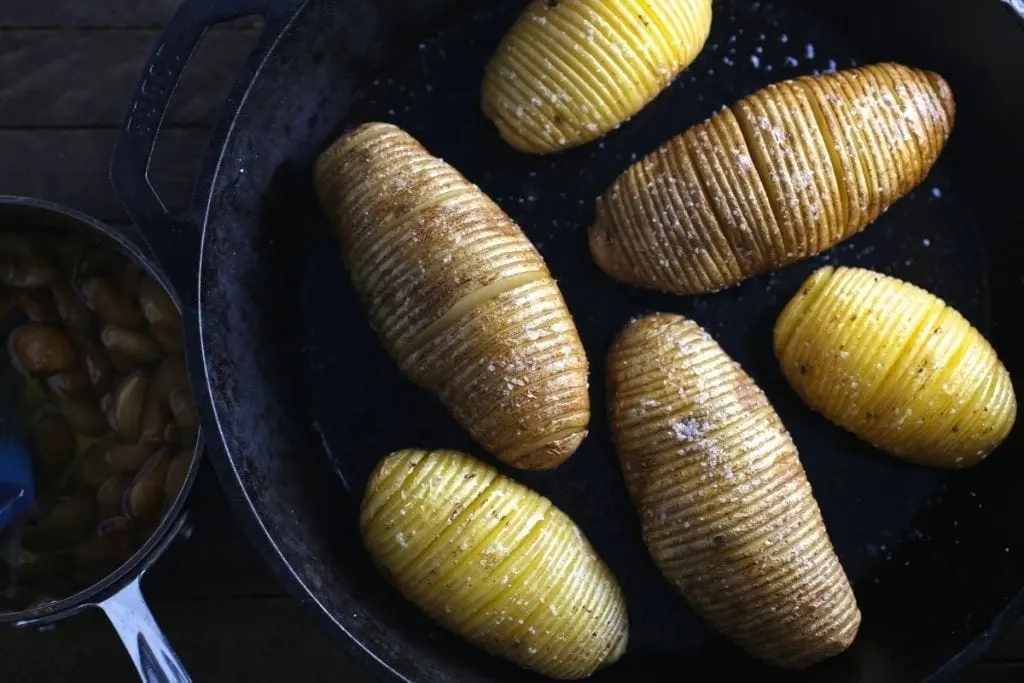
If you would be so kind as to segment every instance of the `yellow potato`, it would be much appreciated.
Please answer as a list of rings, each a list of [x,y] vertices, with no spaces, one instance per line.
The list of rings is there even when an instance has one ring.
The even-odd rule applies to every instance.
[[[859,232],[897,200],[923,180],[938,157],[954,123],[954,98],[939,75],[890,62],[773,84],[745,98],[671,140],[626,170],[597,202],[597,215],[589,235],[591,253],[602,270],[620,281],[640,287],[681,294],[705,293],[728,287],[748,277],[812,256]]]
[[[626,649],[628,637],[627,608],[617,582],[573,521],[544,497],[502,475],[489,466],[457,451],[404,450],[384,458],[372,476],[363,501],[360,524],[364,543],[373,561],[406,598],[443,626],[493,654],[500,655],[521,666],[560,679],[579,679],[618,660]]]
[[[1009,374],[986,339],[957,312],[939,298],[909,283],[865,269],[823,267],[813,274],[786,307],[775,325],[774,348],[787,380],[812,408],[886,452],[922,464],[945,467],[967,467],[981,461],[1006,438],[1016,418],[1016,400]]]
[[[770,664],[787,668],[802,668],[843,651],[852,643],[860,625],[860,613],[848,579],[834,551],[792,439],[764,395],[749,376],[695,323],[677,315],[655,314],[631,322],[616,338],[607,361],[610,425],[628,488],[638,510],[646,544],[664,576],[712,625],[752,655]]]
[[[635,115],[697,57],[709,34],[711,21],[711,0],[533,0],[503,39],[486,69],[481,102],[485,116],[494,122],[503,138],[517,150],[538,154],[551,153],[584,144],[611,131]]]
[[[314,176],[321,204],[335,229],[351,278],[385,347],[413,382],[436,393],[478,442],[505,462],[527,470],[556,467],[572,454],[585,437],[589,422],[588,369],[584,349],[562,295],[539,253],[513,221],[491,199],[446,163],[432,156],[405,131],[388,124],[370,123],[341,138],[319,157]]]

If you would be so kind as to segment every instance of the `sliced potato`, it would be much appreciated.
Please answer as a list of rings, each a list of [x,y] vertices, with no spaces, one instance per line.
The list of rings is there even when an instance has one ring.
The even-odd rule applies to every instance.
[[[180,329],[180,315],[172,299],[156,281],[144,275],[139,284],[138,297],[141,309],[147,320],[152,324],[161,324]]]
[[[532,0],[504,38],[486,68],[482,96],[482,110],[509,144],[524,152],[545,154],[581,145],[611,131],[635,115],[696,58],[710,33],[712,0]]]
[[[142,430],[143,422],[143,414],[147,392],[151,379],[148,373],[142,369],[124,378],[114,395],[113,404],[108,413],[108,420],[112,429],[116,432],[124,443],[132,444],[138,441]]]
[[[169,398],[169,404],[178,428],[178,435],[184,445],[191,444],[195,441],[199,426],[199,417],[189,388],[181,387],[172,392]]]
[[[78,356],[71,337],[59,326],[42,323],[29,322],[17,327],[8,338],[8,352],[13,363],[26,374],[45,376],[71,369],[74,365]]]
[[[158,342],[164,351],[170,354],[183,354],[184,342],[182,335],[182,331],[179,325],[161,322],[154,322],[150,324],[149,331],[150,335]]]
[[[360,522],[363,539],[373,561],[409,600],[445,627],[494,654],[554,678],[578,679],[618,660],[627,647],[628,633],[626,606],[619,585],[572,520],[542,496],[503,476],[491,467],[459,452],[406,450],[385,457],[372,475],[363,502]]]
[[[145,329],[146,321],[135,299],[130,297],[124,292],[119,290],[114,282],[101,276],[79,277],[76,281],[77,291],[83,302],[103,324],[114,324],[134,330]]]
[[[174,454],[170,449],[162,449],[151,456],[137,473],[125,498],[127,512],[145,527],[151,526],[158,521],[163,505],[167,470]]]
[[[72,335],[74,339],[79,353],[84,361],[84,366],[91,383],[96,390],[97,395],[103,396],[114,391],[119,383],[119,379],[116,371],[107,355],[106,351],[96,344],[84,334],[73,330]]]
[[[1006,438],[1015,422],[1017,405],[1011,377],[988,342],[967,320],[937,297],[909,283],[866,269],[823,267],[811,275],[781,314],[775,326],[774,347],[787,380],[809,405],[843,427],[889,453],[921,464],[945,467],[966,467],[980,462]]]
[[[171,395],[178,389],[189,390],[190,384],[184,359],[179,356],[167,356],[157,367],[147,392],[143,409],[140,440],[144,443],[165,443],[166,439],[167,426],[172,418],[170,402]]]
[[[369,123],[341,138],[321,155],[314,176],[321,205],[335,228],[350,275],[386,348],[413,382],[436,393],[459,421],[487,450],[511,465],[529,469],[554,468],[573,453],[585,436],[590,419],[586,356],[569,311],[543,259],[523,233],[497,205],[450,166],[432,156],[407,133],[389,124]]]
[[[186,448],[179,451],[171,460],[167,468],[164,485],[164,495],[165,505],[170,505],[175,501],[184,485],[188,473],[194,456],[194,451],[190,448]]]
[[[927,176],[953,127],[955,107],[948,85],[936,74],[889,62],[773,84],[752,94],[674,138],[626,170],[598,200],[596,219],[588,235],[594,260],[607,274],[627,284],[678,294],[706,293],[728,287],[742,280],[819,253],[860,231]]]
[[[861,617],[850,584],[832,546],[792,439],[761,390],[698,324],[676,315],[656,314],[633,321],[617,337],[608,356],[609,419],[627,486],[637,507],[646,544],[665,578],[714,626],[756,658],[780,667],[801,668],[844,651],[856,637]]]
[[[57,275],[57,268],[44,244],[40,241],[27,235],[13,232],[4,232],[0,237],[0,285],[16,288],[32,288],[47,286]]]
[[[102,343],[113,355],[118,354],[137,366],[141,364],[148,364],[160,359],[163,354],[161,347],[154,339],[143,333],[128,329],[115,324],[108,324],[101,329],[100,338]]]
[[[59,277],[50,284],[50,290],[60,318],[67,327],[82,330],[88,330],[92,324],[92,315],[68,280]]]

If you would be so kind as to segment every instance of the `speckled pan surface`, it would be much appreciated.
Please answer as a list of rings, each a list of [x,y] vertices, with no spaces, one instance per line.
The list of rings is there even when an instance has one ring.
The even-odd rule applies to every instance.
[[[956,2],[867,2],[853,10],[836,7],[828,21],[804,14],[797,3],[717,1],[711,35],[703,52],[678,80],[626,125],[604,140],[547,159],[522,155],[506,145],[478,109],[484,64],[523,5],[517,2],[472,3],[321,1],[307,5],[255,81],[224,144],[204,232],[199,307],[209,404],[207,415],[221,433],[211,455],[239,512],[273,566],[323,624],[375,668],[415,681],[528,680],[528,676],[470,647],[428,621],[382,581],[358,546],[358,502],[377,459],[398,448],[453,448],[484,456],[435,399],[410,385],[378,342],[344,270],[336,242],[316,207],[311,178],[312,160],[341,130],[371,119],[399,124],[494,198],[539,247],[575,318],[591,363],[592,430],[580,449],[558,470],[542,474],[503,471],[547,496],[576,521],[624,587],[632,627],[629,652],[594,680],[641,681],[664,666],[677,673],[709,666],[722,676],[763,676],[766,672],[715,634],[661,579],[645,548],[613,451],[604,414],[604,359],[612,338],[631,316],[655,310],[684,314],[701,324],[765,391],[797,444],[822,514],[863,611],[863,630],[850,651],[806,673],[802,680],[877,682],[913,680],[963,663],[955,655],[1012,617],[1002,611],[1020,591],[1024,575],[1024,500],[1006,484],[1022,474],[1020,429],[980,469],[954,474],[916,467],[885,456],[808,410],[787,386],[772,354],[771,330],[778,313],[812,270],[826,263],[871,267],[915,283],[943,297],[989,336],[1012,373],[1024,373],[1020,323],[1010,312],[1024,293],[1014,255],[1024,246],[1008,188],[1022,179],[1009,163],[1024,146],[1012,120],[1020,77],[996,68],[990,85],[971,76],[982,65],[1003,64],[1024,39],[1001,2],[981,2],[971,10]],[[586,232],[594,217],[594,200],[630,163],[723,106],[773,81],[868,60],[896,59],[944,73],[962,109],[950,146],[923,184],[860,234],[817,257],[707,297],[670,297],[627,288],[601,273],[588,254]],[[844,39],[829,26],[842,26],[861,38]],[[912,43],[910,33],[949,39]],[[986,42],[967,37],[966,29],[988,32]]]

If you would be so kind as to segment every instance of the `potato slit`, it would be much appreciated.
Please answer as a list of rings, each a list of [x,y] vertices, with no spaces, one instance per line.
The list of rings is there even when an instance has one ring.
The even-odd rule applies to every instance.
[[[393,572],[403,575],[419,562],[424,556],[429,554],[443,540],[448,540],[444,532],[453,530],[459,527],[460,523],[466,519],[467,515],[478,512],[480,508],[486,500],[489,492],[499,481],[499,476],[494,476],[483,488],[478,490],[448,522],[448,527],[436,536],[415,554],[405,559],[401,564],[393,564]],[[448,478],[457,480],[460,475],[460,471],[453,471]]]
[[[577,427],[571,427],[549,435],[540,440],[507,451],[509,457],[513,462],[546,446],[579,433],[583,430]]]
[[[777,189],[771,181],[771,173],[768,168],[767,161],[756,143],[751,124],[739,110],[730,107],[737,122],[745,145],[756,170],[771,209],[775,222],[779,227],[783,240],[785,252],[787,256],[793,252],[794,248],[791,243],[791,230],[787,229],[789,225],[789,221],[784,220],[785,216],[778,204]]]
[[[538,552],[529,559],[527,565],[509,582],[489,596],[470,613],[463,617],[460,626],[467,626],[508,595],[510,591],[518,590],[523,581],[528,581],[532,570],[543,560],[543,552]],[[524,537],[520,539],[515,548],[510,548],[508,553],[493,570],[493,574],[500,574],[509,564],[517,561],[520,556],[518,552],[520,548],[530,548],[542,532],[545,526],[546,519],[542,516],[530,528]],[[488,538],[488,541],[501,530],[499,525]],[[482,542],[477,547],[487,544]]]
[[[547,274],[541,271],[535,271],[501,279],[478,289],[459,300],[439,318],[430,324],[404,345],[396,349],[396,353],[404,357],[409,356],[435,338],[473,309],[503,294],[523,285],[549,278]]]
[[[833,173],[837,184],[841,205],[841,215],[839,219],[838,227],[841,231],[840,236],[848,233],[849,209],[849,202],[847,180],[843,177],[842,164],[839,158],[839,153],[824,115],[814,91],[800,80],[793,81],[805,94],[814,115],[814,119],[825,143],[829,156]]]
[[[694,175],[705,202],[709,207],[717,224],[717,231],[723,238],[729,248],[731,257],[737,272],[741,272],[740,261],[740,252],[734,240],[733,231],[730,227],[730,221],[723,217],[712,198],[695,155],[688,140],[684,138],[680,146],[685,152],[694,171]],[[711,240],[712,244],[716,240]]]

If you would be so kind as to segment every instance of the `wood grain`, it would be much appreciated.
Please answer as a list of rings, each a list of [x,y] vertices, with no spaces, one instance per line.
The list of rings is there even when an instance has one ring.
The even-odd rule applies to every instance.
[[[139,79],[142,64],[147,60],[160,35],[160,30],[21,30],[5,32],[0,43],[0,73],[3,85],[0,101],[0,127],[88,127],[120,125]],[[217,29],[209,32],[197,49],[175,93],[166,125],[210,125],[220,113],[222,105],[259,35],[256,29]],[[83,78],[85,64],[91,76]]]
[[[126,28],[141,27],[160,28],[168,22],[183,0],[4,0],[0,5],[0,27],[113,27]],[[252,18],[246,21],[249,25],[256,23]]]
[[[0,145],[5,163],[0,163],[0,192],[7,194],[28,195],[66,204],[102,220],[124,220],[126,216],[109,183],[107,170],[117,131],[113,129],[57,130],[0,130]],[[185,206],[194,184],[199,161],[206,144],[208,132],[204,130],[171,129],[162,133],[154,163],[153,182],[173,211]]]

